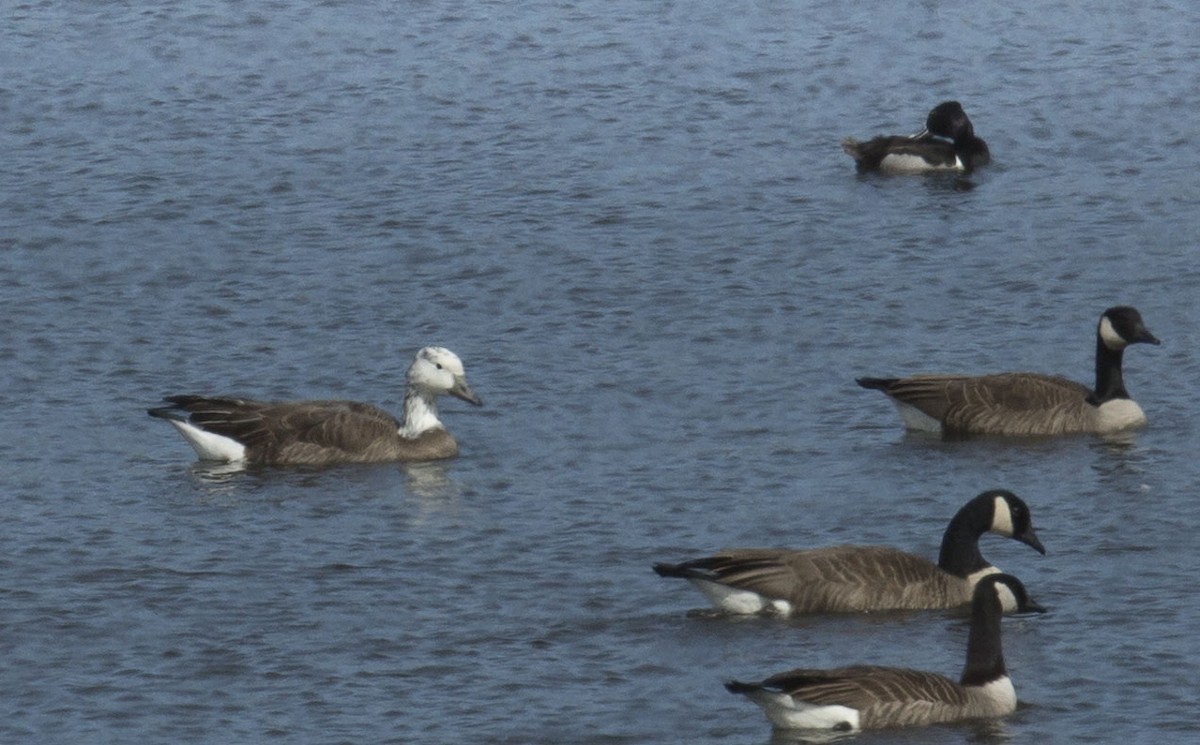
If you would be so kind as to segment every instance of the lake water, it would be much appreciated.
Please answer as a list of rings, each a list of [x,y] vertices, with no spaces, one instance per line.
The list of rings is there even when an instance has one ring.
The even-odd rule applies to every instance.
[[[1200,17],[1191,2],[983,6],[938,2],[531,2],[39,2],[7,6],[0,29],[3,189],[0,193],[0,400],[4,413],[0,574],[0,739],[6,742],[563,743],[768,743],[772,733],[758,709],[720,685],[793,667],[877,661],[959,674],[967,628],[953,613],[739,620],[711,616],[692,588],[655,577],[649,566],[734,545],[890,544],[933,556],[949,515],[982,489],[1007,486],[1028,500],[1048,555],[990,537],[983,553],[1023,579],[1049,615],[1005,620],[1003,640],[1022,708],[1001,723],[858,735],[860,743],[1182,743],[1200,735],[1195,675],[1200,619],[1191,585],[1200,567],[1196,409],[1200,135]],[[201,466],[173,430],[143,413],[163,394],[233,392],[265,398],[348,397],[398,410],[407,362],[426,343],[455,349],[485,407],[444,401],[441,415],[463,447],[459,459],[430,465],[238,472]],[[1090,381],[1096,317],[1112,304],[1135,304],[1164,346],[1130,349],[1125,379],[1152,422],[1130,438],[944,442],[905,434],[883,396],[857,388],[853,377],[927,371],[1047,370]],[[840,139],[915,131],[937,101],[961,99],[996,161],[971,179],[858,177]]]

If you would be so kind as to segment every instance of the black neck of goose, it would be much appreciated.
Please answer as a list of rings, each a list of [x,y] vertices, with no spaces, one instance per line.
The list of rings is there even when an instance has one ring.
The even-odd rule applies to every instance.
[[[970,505],[961,510],[952,519],[943,536],[939,556],[938,565],[942,570],[959,577],[966,577],[990,565],[982,556],[978,546],[978,538],[990,529],[991,514],[981,518]]]
[[[991,596],[973,604],[967,650],[967,659],[960,681],[964,685],[982,685],[995,680],[1007,674],[1001,646],[1001,624],[1002,610],[999,599],[992,592]]]
[[[1130,398],[1124,385],[1122,373],[1123,350],[1111,350],[1098,335],[1097,340],[1096,363],[1096,381],[1095,388],[1088,400],[1095,405],[1099,405],[1107,401],[1120,398]]]

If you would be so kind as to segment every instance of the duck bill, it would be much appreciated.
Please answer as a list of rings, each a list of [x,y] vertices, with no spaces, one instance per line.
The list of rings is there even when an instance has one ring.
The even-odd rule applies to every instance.
[[[1038,603],[1031,598],[1027,597],[1023,605],[1019,608],[1017,612],[1022,613],[1047,613],[1047,608]]]
[[[451,395],[477,406],[482,406],[482,400],[476,396],[464,379],[460,378],[456,380],[454,386],[446,392]]]
[[[1040,554],[1045,555],[1046,551],[1033,529],[1030,528],[1022,534],[1013,536],[1017,540],[1030,546],[1039,552]]]
[[[1149,330],[1142,326],[1137,330],[1137,334],[1133,340],[1133,343],[1146,343],[1156,345],[1160,345],[1161,343],[1159,339],[1152,334]]]

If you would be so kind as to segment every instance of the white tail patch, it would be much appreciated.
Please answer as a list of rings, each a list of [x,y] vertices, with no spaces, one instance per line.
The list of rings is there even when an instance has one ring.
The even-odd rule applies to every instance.
[[[943,429],[940,421],[926,414],[914,406],[895,399],[891,399],[906,427],[910,430],[939,433]]]
[[[1007,500],[1003,497],[997,496],[994,500],[993,515],[991,531],[1004,536],[1010,537],[1014,535],[1014,525],[1011,510]]]
[[[689,581],[701,591],[717,609],[733,614],[754,614],[766,611],[788,616],[792,611],[792,605],[785,600],[768,598],[760,594],[697,578],[689,578]]]
[[[761,689],[744,694],[751,700],[760,706],[773,726],[780,729],[817,730],[847,730],[856,731],[860,729],[860,716],[858,710],[843,705],[818,705],[803,701],[783,693],[764,689]]]
[[[210,461],[231,462],[244,460],[245,455],[245,447],[240,443],[230,438],[203,430],[187,422],[169,418],[169,423],[173,425],[193,448],[201,460]]]

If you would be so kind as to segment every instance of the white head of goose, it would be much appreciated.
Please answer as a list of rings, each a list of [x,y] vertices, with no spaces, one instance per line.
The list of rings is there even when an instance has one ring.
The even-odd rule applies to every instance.
[[[1021,612],[1043,612],[1043,608],[1030,599],[1022,583],[1011,575],[995,574],[984,579],[974,588],[965,667],[958,682],[938,674],[903,668],[862,665],[831,669],[798,669],[774,675],[758,683],[730,682],[725,685],[730,692],[746,696],[761,707],[775,728],[842,732],[912,726],[1004,716],[1016,710],[1017,697],[1007,672],[1001,646],[1001,616],[1003,607],[1014,606]]]
[[[981,376],[953,375],[921,375],[904,378],[860,378],[856,381],[863,387],[881,390],[895,403],[908,429],[938,431],[948,436],[987,435],[1033,436],[1079,433],[1112,433],[1142,426],[1147,422],[1144,412],[1129,396],[1122,379],[1123,352],[1128,345],[1137,343],[1160,344],[1146,327],[1138,310],[1128,306],[1110,307],[1101,315],[1096,332],[1095,389],[1059,376],[1031,373],[1005,373]]]
[[[254,465],[327,465],[337,463],[353,463],[436,460],[457,455],[458,445],[438,418],[436,400],[443,392],[479,406],[481,402],[468,386],[462,361],[448,349],[432,346],[421,349],[407,371],[403,423],[384,411],[368,404],[350,401],[327,401],[261,402],[236,398],[183,395],[165,397],[169,405],[148,410],[149,415],[167,420],[181,433],[203,461],[245,462]]]
[[[988,531],[1020,541],[1045,554],[1045,550],[1036,535],[1028,506],[1010,490],[989,490],[967,502],[952,518],[943,536],[938,563],[894,548],[873,546],[837,546],[806,550],[766,549],[734,549],[677,564],[656,564],[652,569],[661,576],[683,578],[692,582],[720,611],[744,614],[770,612],[782,614],[952,608],[967,605],[980,578],[1000,571],[981,556],[977,540]]]

